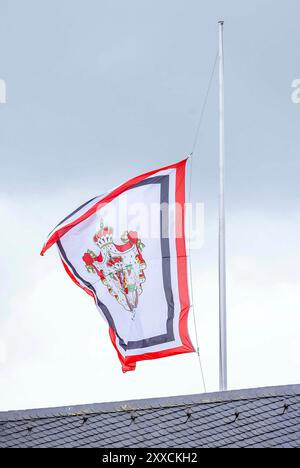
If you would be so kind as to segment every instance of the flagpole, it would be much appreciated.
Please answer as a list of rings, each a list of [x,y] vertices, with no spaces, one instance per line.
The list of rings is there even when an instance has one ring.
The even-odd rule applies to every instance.
[[[226,247],[225,224],[225,143],[224,110],[224,59],[223,36],[224,22],[220,20],[219,25],[219,120],[219,171],[219,337],[220,343],[219,348],[220,356],[219,386],[221,391],[227,390],[227,336],[226,303]]]

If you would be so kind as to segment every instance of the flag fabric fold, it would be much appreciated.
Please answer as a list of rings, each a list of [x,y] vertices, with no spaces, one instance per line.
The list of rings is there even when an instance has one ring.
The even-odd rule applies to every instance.
[[[186,181],[186,159],[181,162],[142,174],[124,183],[110,192],[90,200],[68,216],[50,233],[41,252],[42,256],[55,242],[65,270],[73,282],[93,298],[97,308],[109,326],[109,335],[121,363],[123,372],[134,370],[138,361],[160,358],[194,351],[188,332],[188,314],[190,307],[184,222]],[[138,220],[128,212],[139,212]]]

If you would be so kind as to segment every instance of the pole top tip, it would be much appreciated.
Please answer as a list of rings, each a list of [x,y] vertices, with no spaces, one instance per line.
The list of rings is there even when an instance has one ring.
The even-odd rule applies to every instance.
[[[224,25],[224,20],[220,20],[219,23],[220,25]]]

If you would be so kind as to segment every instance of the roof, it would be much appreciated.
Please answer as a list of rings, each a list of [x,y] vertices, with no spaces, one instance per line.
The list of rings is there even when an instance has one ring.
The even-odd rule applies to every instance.
[[[177,447],[191,448],[200,447],[300,447],[300,385],[296,385],[185,396],[171,397],[55,408],[6,412],[0,413],[0,447],[102,447],[106,448],[129,447],[158,448]]]

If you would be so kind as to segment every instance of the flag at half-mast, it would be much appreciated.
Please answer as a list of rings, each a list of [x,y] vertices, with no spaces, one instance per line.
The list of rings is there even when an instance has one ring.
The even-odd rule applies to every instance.
[[[188,315],[190,307],[184,221],[186,182],[186,159],[178,163],[137,176],[105,194],[90,200],[68,216],[52,231],[43,247],[41,256],[56,242],[64,268],[72,280],[94,299],[97,308],[108,324],[110,338],[117,353],[124,372],[134,370],[138,361],[160,358],[194,351],[188,332]],[[130,221],[128,214],[131,208],[136,209],[137,205],[142,208],[137,229],[135,220]],[[143,237],[142,230],[148,225],[151,217],[151,233]],[[121,210],[121,206],[127,206],[126,210]]]

